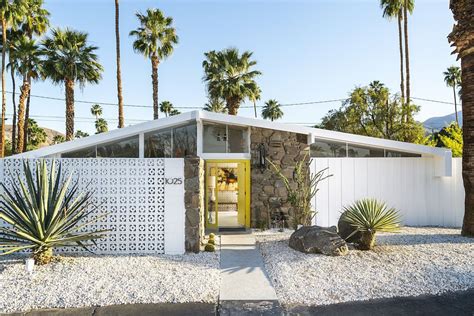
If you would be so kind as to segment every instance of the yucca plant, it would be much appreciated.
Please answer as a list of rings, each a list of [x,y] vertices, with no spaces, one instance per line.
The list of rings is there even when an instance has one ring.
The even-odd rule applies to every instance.
[[[91,232],[81,232],[83,228],[103,218],[107,215],[96,216],[88,218],[95,209],[91,201],[92,192],[79,193],[78,181],[73,182],[71,173],[64,181],[61,176],[61,163],[56,171],[56,164],[54,160],[49,171],[45,160],[36,161],[35,172],[32,171],[28,162],[23,163],[24,174],[26,181],[22,181],[20,175],[13,179],[10,191],[2,182],[3,193],[0,202],[0,218],[9,225],[5,227],[0,227],[0,256],[23,250],[32,250],[36,264],[46,264],[51,261],[54,248],[61,247],[79,246],[87,250],[96,240],[105,236],[106,230],[98,230]]]
[[[375,234],[378,232],[397,232],[400,230],[401,222],[401,217],[399,213],[396,209],[387,207],[386,203],[373,199],[362,199],[357,201],[352,205],[344,208],[344,209],[341,219],[342,220],[348,223],[354,228],[354,232],[351,236],[357,232],[361,232],[361,236],[359,244],[359,249],[364,250],[371,250],[375,244]]]

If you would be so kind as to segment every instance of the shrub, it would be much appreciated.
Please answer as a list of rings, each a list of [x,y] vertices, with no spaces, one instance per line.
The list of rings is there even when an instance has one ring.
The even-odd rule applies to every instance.
[[[14,178],[11,191],[2,183],[4,193],[0,202],[0,218],[11,226],[4,228],[0,228],[0,254],[4,255],[23,250],[32,250],[36,264],[45,264],[51,261],[54,248],[59,247],[79,246],[87,250],[98,239],[104,237],[106,230],[101,230],[90,232],[80,232],[83,228],[105,217],[105,215],[87,219],[94,209],[91,202],[92,192],[78,193],[78,182],[72,183],[72,174],[62,182],[61,175],[61,164],[56,173],[56,164],[53,160],[50,172],[45,161],[42,160],[36,163],[35,173],[26,161],[23,166],[26,183],[18,176],[17,182]]]
[[[207,244],[205,247],[205,251],[208,252],[215,252],[215,245],[211,244]]]
[[[401,223],[401,218],[397,210],[393,208],[388,208],[386,204],[375,199],[363,199],[358,201],[357,201],[352,205],[344,208],[341,220],[346,222],[355,228],[353,235],[357,231],[361,233],[361,236],[359,244],[359,249],[364,250],[371,250],[375,244],[375,234],[378,232],[395,232],[399,231]]]

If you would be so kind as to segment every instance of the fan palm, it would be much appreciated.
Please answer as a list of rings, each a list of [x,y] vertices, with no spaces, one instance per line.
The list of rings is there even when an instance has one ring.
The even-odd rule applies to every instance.
[[[44,34],[47,30],[49,26],[49,18],[50,14],[49,11],[43,8],[44,0],[29,0],[25,3],[28,14],[25,17],[21,29],[31,40],[33,37],[33,35],[40,36]],[[25,114],[24,138],[23,142],[24,146],[23,151],[26,151],[26,147],[28,142],[27,137],[28,133],[26,131],[28,127],[30,107],[31,93],[32,86],[30,81],[30,90],[28,94],[26,105]]]
[[[474,0],[452,0],[450,3],[450,9],[452,10],[456,23],[448,37],[449,41],[456,47],[455,52],[461,60],[462,91],[463,113],[463,148],[462,173],[465,192],[465,210],[461,235],[468,236],[474,237],[474,198],[474,188],[471,183],[474,183],[474,165],[471,163],[474,159],[474,120],[471,119],[474,115],[474,42],[471,35],[474,34],[474,12],[472,9],[474,6]]]
[[[103,133],[108,131],[108,124],[106,120],[102,118],[98,118],[95,122],[96,134]]]
[[[453,93],[455,109],[455,114],[456,124],[460,125],[459,124],[458,118],[457,103],[457,90],[461,85],[461,71],[460,67],[456,66],[452,66],[447,69],[447,71],[443,72],[445,82],[448,87],[452,87],[453,89]]]
[[[29,249],[33,251],[33,256],[37,264],[46,264],[52,260],[53,248],[60,247],[80,246],[86,249],[96,240],[105,236],[105,229],[91,232],[82,232],[83,228],[102,219],[105,215],[96,216],[91,219],[87,218],[94,212],[94,207],[91,202],[92,192],[79,193],[78,181],[72,181],[72,174],[62,180],[62,169],[60,164],[56,172],[56,164],[53,160],[49,171],[44,159],[36,163],[35,172],[30,168],[28,163],[24,162],[24,174],[26,182],[20,178],[14,179],[12,187],[8,188],[2,182],[4,193],[0,202],[0,218],[11,226],[0,228],[0,250],[2,255]]]
[[[178,115],[182,113],[177,109],[173,108],[170,112],[170,114],[168,115],[173,116]]]
[[[210,99],[208,103],[205,104],[203,109],[206,111],[210,112],[221,113],[227,113],[227,109],[223,100],[218,98],[213,98],[215,99]]]
[[[0,134],[0,158],[4,157],[5,151],[5,143],[6,137],[5,133],[6,99],[5,74],[6,60],[6,55],[7,45],[4,44],[7,43],[7,31],[11,26],[15,22],[23,18],[23,16],[26,12],[25,10],[24,1],[18,0],[10,1],[12,0],[0,0],[0,15],[2,35],[2,44],[1,77],[2,87],[1,85],[2,93],[1,118],[0,125],[1,123]]]
[[[258,63],[251,59],[253,53],[246,51],[241,54],[236,48],[230,48],[218,52],[212,51],[205,53],[206,58],[203,62],[203,66],[205,75],[203,79],[206,83],[209,96],[214,99],[219,98],[225,100],[227,109],[230,115],[237,115],[238,110],[242,102],[247,99],[253,101],[257,98],[255,97],[260,94],[260,90],[255,80],[262,73],[251,69]]]
[[[277,100],[273,99],[266,101],[265,105],[262,110],[262,117],[265,119],[269,119],[272,121],[282,118],[284,113],[283,112],[280,107],[280,105]]]
[[[79,138],[77,139],[87,137],[90,135],[86,132],[84,132],[80,130],[77,130],[75,134],[75,138]]]
[[[118,128],[123,128],[124,126],[123,100],[122,91],[121,71],[120,50],[120,44],[119,21],[119,0],[115,0],[115,25],[116,47],[116,67],[117,87],[118,109]]]
[[[30,39],[23,34],[13,46],[11,50],[11,54],[13,57],[13,62],[12,66],[22,78],[22,85],[20,91],[20,95],[18,109],[18,140],[16,143],[16,152],[20,153],[23,152],[24,147],[25,119],[25,109],[27,98],[29,94],[31,80],[39,77],[42,70],[42,53],[35,40]]]
[[[65,141],[65,139],[63,135],[55,135],[53,138],[53,144],[57,144],[61,143]]]
[[[401,224],[401,218],[397,210],[393,208],[388,208],[386,204],[373,199],[363,199],[357,201],[352,205],[344,208],[341,218],[341,220],[350,224],[354,228],[354,232],[360,232],[361,236],[359,245],[359,249],[364,250],[371,250],[375,244],[375,234],[378,232],[395,232],[399,231]]]
[[[141,24],[137,29],[130,32],[130,36],[134,36],[135,38],[133,45],[135,51],[143,55],[151,60],[152,70],[153,98],[153,103],[154,119],[158,119],[158,112],[159,108],[158,101],[158,71],[159,63],[173,53],[174,47],[178,42],[178,37],[176,34],[176,30],[173,26],[173,17],[165,17],[163,13],[158,9],[148,9],[145,15],[139,12],[135,14]]]
[[[100,119],[99,118],[102,114],[102,107],[98,104],[94,104],[91,108],[90,110],[92,115],[95,116],[96,120]]]
[[[98,48],[87,43],[88,34],[68,29],[61,29],[57,28],[52,30],[52,35],[43,41],[44,52],[46,57],[44,64],[44,73],[46,77],[51,79],[54,84],[65,84],[66,102],[66,141],[72,140],[74,136],[74,88],[77,81],[82,88],[86,83],[97,84],[100,80],[103,69],[98,60],[98,56],[94,53]]]
[[[160,111],[165,114],[166,117],[168,117],[174,108],[172,103],[168,101],[164,101],[160,103]]]

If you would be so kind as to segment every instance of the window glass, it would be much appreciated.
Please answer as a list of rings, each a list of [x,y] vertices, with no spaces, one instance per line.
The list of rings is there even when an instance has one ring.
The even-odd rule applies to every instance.
[[[348,144],[348,156],[351,157],[384,157],[384,150],[379,148],[368,147],[358,146]]]
[[[146,158],[168,158],[172,157],[172,133],[171,129],[167,129],[169,130],[164,130],[151,132],[144,135],[145,150],[144,152]]]
[[[75,151],[65,153],[61,154],[61,157],[64,158],[95,158],[96,156],[96,147],[94,146],[92,147],[90,147]]]
[[[97,157],[110,158],[139,158],[139,139],[138,135],[130,138],[124,139],[114,142],[108,144],[102,145],[97,146]]]
[[[249,149],[248,142],[248,130],[246,127],[228,126],[228,153],[248,153]]]
[[[173,158],[179,158],[189,156],[197,156],[197,151],[196,149],[197,145],[197,141],[196,137],[197,133],[197,129],[195,124],[179,127],[173,129]]]
[[[225,125],[203,124],[203,153],[226,153],[227,138],[226,127]]]
[[[311,157],[346,157],[346,143],[335,142],[329,141],[317,140],[312,144],[310,145]]]
[[[385,153],[385,157],[421,157],[421,155],[419,154],[403,152],[394,151],[390,150],[386,150]]]

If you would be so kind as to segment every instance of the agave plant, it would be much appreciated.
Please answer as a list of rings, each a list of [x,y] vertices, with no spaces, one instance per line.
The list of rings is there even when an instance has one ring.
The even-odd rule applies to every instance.
[[[388,208],[386,204],[375,199],[363,199],[356,201],[352,206],[344,207],[344,211],[340,219],[350,224],[354,229],[354,233],[359,232],[361,233],[359,244],[359,249],[364,250],[371,250],[375,244],[375,234],[378,232],[397,232],[400,230],[401,222],[401,217],[397,210],[393,208]]]
[[[34,173],[26,161],[23,165],[26,182],[18,175],[18,181],[14,181],[10,191],[2,182],[3,193],[0,202],[0,218],[10,225],[6,227],[0,227],[0,255],[4,255],[19,251],[32,250],[36,264],[45,264],[51,261],[53,253],[53,248],[62,247],[79,246],[87,250],[96,240],[105,236],[106,230],[101,230],[82,232],[83,228],[102,219],[105,215],[88,218],[94,210],[91,200],[92,192],[79,193],[78,181],[72,181],[72,174],[62,181],[60,163],[56,173],[56,162],[52,161],[50,173],[44,159],[36,163],[36,172]]]

